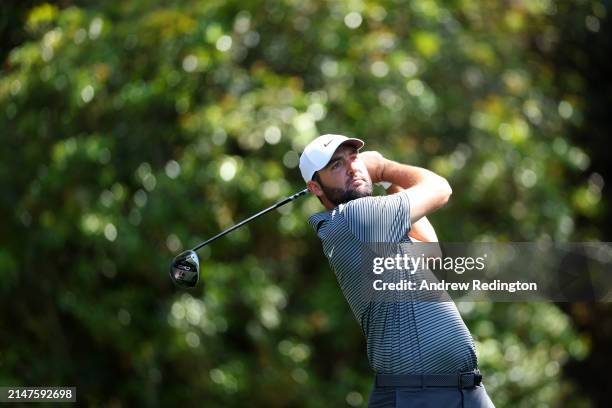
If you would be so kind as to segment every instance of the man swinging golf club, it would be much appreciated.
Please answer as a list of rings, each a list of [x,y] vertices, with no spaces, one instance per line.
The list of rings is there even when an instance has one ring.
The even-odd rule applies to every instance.
[[[363,280],[368,278],[360,272],[361,254],[369,250],[369,243],[395,243],[416,241],[437,242],[435,233],[425,216],[446,204],[452,192],[447,180],[425,169],[402,164],[386,159],[378,152],[358,152],[365,145],[362,140],[330,134],[319,137],[306,146],[300,158],[300,170],[309,190],[316,195],[327,210],[310,216],[309,221],[322,241],[323,250],[337,278],[343,293],[365,335],[369,362],[376,375],[368,407],[493,407],[481,380],[472,337],[453,302],[416,302],[412,301],[378,302],[363,297]],[[372,196],[373,183],[387,183],[387,196]]]

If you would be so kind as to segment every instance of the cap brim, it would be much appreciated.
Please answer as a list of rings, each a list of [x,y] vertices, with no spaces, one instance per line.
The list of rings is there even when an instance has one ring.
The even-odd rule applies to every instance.
[[[313,175],[327,166],[333,155],[339,146],[344,145],[348,145],[353,147],[359,151],[365,144],[363,140],[355,138],[348,138],[342,135],[322,135],[306,147],[300,158],[300,169],[302,176],[306,182],[312,180]],[[312,143],[318,141],[324,136],[330,136],[333,138],[326,143],[319,142],[317,146]],[[312,145],[313,147],[309,150]]]
[[[354,147],[358,150],[366,144],[360,139],[354,138],[347,138],[347,139],[335,142],[330,146],[329,151],[329,156],[327,160],[323,166],[316,171],[321,170],[327,166],[333,155],[338,148],[343,145],[349,145]]]
[[[365,144],[363,140],[355,138],[348,138],[348,139],[339,144],[338,146],[346,144],[352,145],[358,149],[362,148]]]

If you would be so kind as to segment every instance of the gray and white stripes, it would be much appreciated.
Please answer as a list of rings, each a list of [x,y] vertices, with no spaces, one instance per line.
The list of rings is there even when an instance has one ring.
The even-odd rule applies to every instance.
[[[451,373],[476,369],[477,362],[473,340],[453,302],[423,302],[416,299],[406,300],[405,295],[396,301],[380,301],[364,295],[366,291],[364,286],[372,283],[371,271],[361,265],[364,254],[375,251],[376,244],[385,243],[399,244],[411,242],[407,235],[410,228],[410,205],[407,193],[401,192],[393,195],[360,198],[339,206],[332,210],[314,214],[309,220],[321,239],[324,252],[330,263],[345,297],[366,338],[369,363],[375,372],[383,374],[418,374]]]

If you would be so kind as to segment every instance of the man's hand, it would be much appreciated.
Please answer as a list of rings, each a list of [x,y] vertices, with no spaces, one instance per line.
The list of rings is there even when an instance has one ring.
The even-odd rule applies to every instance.
[[[377,183],[383,181],[382,177],[384,170],[386,159],[379,152],[375,151],[367,151],[359,153],[359,157],[363,160],[365,164],[373,183]]]
[[[386,181],[392,184],[386,191],[391,194],[406,189],[410,202],[410,213],[412,224],[416,223],[420,218],[436,210],[446,204],[452,193],[452,190],[446,179],[424,168],[402,164],[384,158],[377,152],[364,152],[366,165],[373,182]]]
[[[436,210],[446,204],[452,194],[452,190],[446,179],[426,169],[414,166],[401,164],[391,160],[385,159],[379,152],[373,151],[367,151],[359,154],[360,159],[363,161],[368,171],[373,183],[377,183],[381,181],[385,181],[407,190],[410,202],[410,215],[412,223],[416,223],[419,219]],[[391,193],[395,191],[390,189],[386,191]]]

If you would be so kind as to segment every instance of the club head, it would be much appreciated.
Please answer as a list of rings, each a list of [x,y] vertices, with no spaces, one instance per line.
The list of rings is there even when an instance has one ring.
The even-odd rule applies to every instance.
[[[196,286],[199,278],[199,260],[197,255],[193,250],[189,250],[182,253],[173,259],[170,269],[170,277],[176,285],[182,288],[192,288]]]

